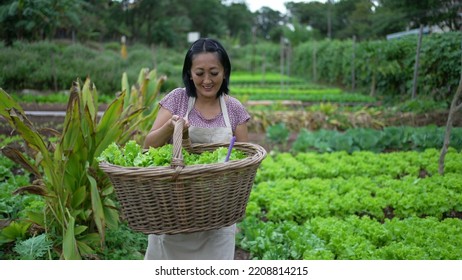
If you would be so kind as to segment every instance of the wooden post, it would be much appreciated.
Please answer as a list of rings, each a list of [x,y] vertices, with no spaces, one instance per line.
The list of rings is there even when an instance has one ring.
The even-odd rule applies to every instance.
[[[121,56],[123,60],[126,60],[128,56],[126,44],[126,36],[123,35],[121,38]]]
[[[418,83],[417,85],[418,74],[419,62],[420,52],[422,40],[423,32],[423,24],[420,24],[418,39],[417,47],[416,51],[416,55],[414,69],[413,84],[412,95],[412,99],[415,99],[417,91],[417,89]]]
[[[153,69],[157,69],[157,51],[156,46],[155,44],[151,44],[151,48],[153,55]]]
[[[352,46],[352,59],[351,76],[351,90],[354,91],[355,89],[355,51],[356,37],[357,36],[353,35]]]
[[[58,90],[57,77],[56,73],[56,69],[54,57],[54,53],[52,49],[50,54],[51,56],[51,68],[53,79],[53,83],[54,91],[57,92]]]
[[[264,51],[262,58],[262,74],[261,85],[265,85],[265,81],[266,67],[266,54]]]
[[[327,35],[328,39],[331,39],[332,37],[332,29],[331,31],[332,23],[332,10],[331,12],[332,6],[332,0],[328,0],[327,6],[328,4],[327,19]]]
[[[285,63],[284,60],[284,39],[281,35],[280,42],[280,72],[281,78],[280,82],[281,88],[281,93],[283,92],[284,80],[283,82],[284,68]]]
[[[290,71],[291,61],[292,51],[290,43],[287,46],[286,56],[286,60],[287,66],[286,75],[290,77],[291,72]]]
[[[312,60],[312,65],[313,77],[313,81],[316,82],[317,80],[317,64],[316,55],[317,57],[316,48],[316,41],[313,42]]]
[[[256,70],[256,63],[255,59],[256,55],[256,33],[257,29],[256,26],[253,26],[251,30],[252,32],[252,52],[251,69],[251,73],[254,74]]]
[[[370,91],[370,95],[371,97],[375,97],[376,91],[376,72],[377,74],[376,70],[372,70],[372,77]]]

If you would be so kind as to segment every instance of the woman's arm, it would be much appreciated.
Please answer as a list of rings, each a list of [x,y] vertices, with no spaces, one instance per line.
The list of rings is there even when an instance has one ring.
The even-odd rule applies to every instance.
[[[162,146],[167,143],[168,140],[172,137],[174,126],[172,119],[173,116],[171,112],[166,109],[161,107],[158,112],[157,116],[150,131],[146,136],[144,144],[144,148],[153,147],[158,147]]]
[[[237,126],[235,131],[236,141],[239,142],[248,142],[248,133],[247,122],[244,123]]]
[[[165,145],[171,138],[173,134],[175,122],[181,117],[173,114],[165,108],[161,107],[159,111],[152,127],[150,131],[147,135],[144,142],[144,148],[155,147],[159,147]],[[189,121],[185,120],[183,132],[183,137],[187,136],[187,132],[189,127]]]

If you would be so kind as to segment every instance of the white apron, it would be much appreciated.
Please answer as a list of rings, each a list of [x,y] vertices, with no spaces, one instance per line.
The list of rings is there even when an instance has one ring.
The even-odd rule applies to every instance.
[[[236,224],[215,230],[191,233],[170,235],[160,235],[150,234],[148,237],[148,247],[145,256],[145,260],[234,260]],[[206,143],[229,142],[233,135],[228,113],[223,95],[220,98],[220,104],[226,127],[207,128],[189,126],[189,136],[192,143]],[[188,118],[190,112],[194,106],[195,101],[195,97],[190,97],[188,101],[188,109],[185,117]]]

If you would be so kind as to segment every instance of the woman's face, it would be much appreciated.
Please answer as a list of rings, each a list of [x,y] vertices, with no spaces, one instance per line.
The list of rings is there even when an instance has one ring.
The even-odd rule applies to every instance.
[[[191,74],[191,79],[193,80],[196,90],[197,96],[209,98],[216,98],[218,91],[221,87],[223,80],[225,76],[224,69],[216,53],[200,53],[195,55],[192,59]]]

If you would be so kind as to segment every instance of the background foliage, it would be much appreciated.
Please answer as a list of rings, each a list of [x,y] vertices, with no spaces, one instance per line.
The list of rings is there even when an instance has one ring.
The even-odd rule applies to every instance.
[[[98,41],[119,40],[122,35],[126,36],[131,43],[162,44],[169,47],[182,48],[186,47],[186,33],[193,31],[200,32],[201,36],[231,38],[242,45],[254,42],[256,38],[279,42],[285,24],[292,23],[294,27],[299,23],[302,27],[310,26],[312,36],[317,38],[344,39],[355,36],[360,40],[382,38],[388,34],[414,28],[419,28],[420,24],[438,27],[453,31],[460,30],[462,22],[458,12],[462,5],[461,1],[445,0],[411,1],[391,0],[346,0],[318,2],[318,1],[296,3],[288,1],[285,5],[289,13],[283,14],[266,7],[252,13],[244,0],[119,0],[115,1],[97,0],[4,0],[0,6],[0,38],[9,45],[16,40],[69,39],[76,41]],[[301,37],[296,37],[292,43],[296,42]]]
[[[352,70],[355,70],[355,90],[366,94],[382,96],[386,100],[394,99],[407,100],[411,96],[417,36],[409,36],[398,40],[379,40],[354,43],[350,40],[329,40],[305,42],[293,48],[292,53],[282,72],[280,61],[281,45],[268,42],[256,45],[237,46],[231,41],[224,41],[233,62],[233,72],[246,71],[262,73],[279,72],[313,82],[335,85],[345,89],[352,89]],[[123,59],[120,53],[120,43],[97,43],[76,44],[60,41],[49,41],[31,42],[17,41],[11,46],[0,45],[0,83],[4,89],[11,91],[19,91],[23,89],[34,89],[44,91],[66,90],[75,78],[85,79],[87,75],[98,82],[98,90],[104,95],[112,95],[120,89],[120,74],[125,71],[131,81],[136,79],[140,68],[156,69],[159,74],[166,75],[168,79],[163,85],[162,92],[167,91],[183,84],[180,79],[184,52],[164,47],[151,47],[141,44],[129,45],[127,59]],[[449,104],[457,86],[460,76],[461,45],[462,35],[459,31],[428,35],[423,38],[418,79],[418,95],[439,101],[445,101]],[[351,59],[355,52],[355,61]]]
[[[307,42],[294,49],[293,72],[300,76],[304,76],[315,81],[331,84],[336,84],[348,88],[352,87],[352,70],[354,66],[356,77],[355,82],[357,88],[362,88],[364,92],[372,94],[372,85],[375,91],[389,97],[409,97],[411,92],[415,59],[415,54],[417,42],[417,36],[410,36],[395,40],[379,40],[356,43],[353,50],[353,41],[326,40],[319,42]],[[461,73],[461,45],[462,35],[459,31],[440,34],[432,34],[423,38],[420,60],[419,75],[418,82],[419,86],[418,90],[419,94],[432,97],[437,100],[446,100],[455,93]],[[316,77],[311,70],[314,64],[316,68]],[[316,62],[313,61],[313,52],[316,56]],[[352,58],[355,51],[355,59]]]

